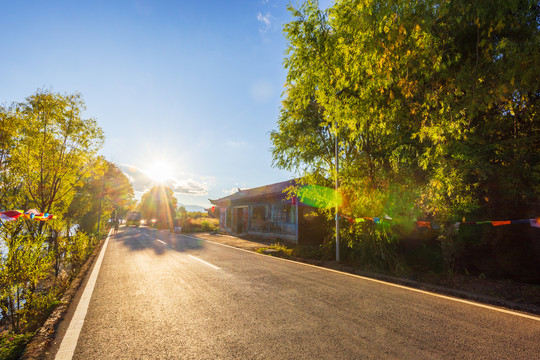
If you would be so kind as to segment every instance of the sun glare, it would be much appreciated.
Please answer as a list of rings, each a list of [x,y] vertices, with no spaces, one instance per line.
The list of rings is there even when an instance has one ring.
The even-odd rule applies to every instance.
[[[163,162],[157,162],[150,166],[145,172],[148,176],[157,182],[162,183],[166,182],[168,180],[172,179],[174,175],[172,167],[168,164]]]

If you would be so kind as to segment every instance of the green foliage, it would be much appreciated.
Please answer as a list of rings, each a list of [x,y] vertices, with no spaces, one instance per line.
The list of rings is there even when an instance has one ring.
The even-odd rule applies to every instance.
[[[28,209],[35,208],[42,212],[54,214],[55,218],[46,222],[20,219],[13,222],[0,223],[0,307],[3,325],[18,335],[6,332],[1,335],[0,358],[16,358],[30,335],[23,333],[37,329],[58,303],[58,299],[69,280],[78,270],[93,250],[99,237],[90,237],[80,230],[74,235],[74,228],[86,230],[90,233],[94,231],[99,220],[104,223],[113,211],[121,212],[132,204],[133,190],[128,180],[115,165],[96,155],[104,140],[103,133],[94,119],[84,119],[80,116],[85,109],[83,100],[79,94],[64,95],[45,91],[38,91],[23,102],[6,107],[0,105],[0,210]],[[101,219],[97,218],[100,201],[103,209]]]
[[[69,205],[75,193],[75,188],[87,178],[96,160],[95,154],[102,145],[104,140],[103,132],[97,125],[96,121],[92,119],[81,119],[81,113],[86,109],[80,94],[62,95],[44,91],[39,91],[27,98],[26,102],[16,105],[14,113],[16,121],[22,124],[21,136],[12,152],[13,161],[16,165],[13,169],[22,182],[31,207],[35,207],[40,211],[46,213],[63,213]]]
[[[201,225],[202,231],[206,232],[215,231],[217,230],[217,227],[209,222],[210,221],[204,220]]]
[[[177,201],[171,188],[160,185],[154,187],[142,195],[139,207],[144,217],[147,221],[156,220],[156,227],[160,228],[169,229],[174,227],[175,210]]]
[[[92,252],[96,244],[96,243],[91,236],[89,236],[83,232],[78,232],[76,235],[69,238],[68,249],[67,254],[65,259],[67,267],[73,276],[79,268],[86,260]]]
[[[219,219],[204,217],[191,217],[192,213],[188,213],[186,218],[182,225],[182,232],[186,233],[199,232],[208,232],[217,231],[219,226]]]
[[[28,333],[18,334],[11,332],[4,332],[0,333],[0,359],[7,360],[14,360],[18,359],[24,350],[26,345],[32,338],[34,334],[30,332]]]
[[[292,257],[296,256],[295,248],[291,247],[288,246],[279,242],[276,242],[275,244],[267,248],[262,248],[257,250],[258,253],[265,254],[267,253],[271,255],[273,254],[264,251],[270,249],[275,250],[275,252],[273,255],[285,258],[292,258]]]
[[[92,233],[96,231],[98,222],[100,222],[100,229],[106,229],[105,225],[114,212],[117,218],[123,217],[129,208],[133,207],[134,203],[134,194],[132,186],[125,174],[114,164],[101,157],[97,158],[96,165],[91,171],[91,173],[84,183],[76,189],[76,193],[68,210],[68,216],[74,221],[78,223],[81,229],[88,233]],[[97,219],[99,214],[101,214],[101,218]]]
[[[329,186],[336,177],[334,166],[334,139],[338,139],[340,190],[345,200],[339,211],[353,217],[389,215],[393,218],[435,220],[442,223],[460,220],[464,217],[484,219],[535,217],[540,211],[540,123],[538,109],[540,102],[540,6],[533,0],[492,1],[436,0],[413,2],[398,0],[339,0],[326,11],[319,11],[317,1],[307,1],[298,8],[288,7],[295,19],[284,26],[288,47],[284,64],[287,71],[286,91],[277,127],[271,134],[274,165],[297,172],[308,183]],[[386,235],[368,232],[353,239],[355,256],[364,256],[355,247],[371,243],[387,243]]]
[[[24,328],[27,322],[24,310],[24,305],[32,295],[40,281],[46,278],[51,268],[51,260],[53,256],[53,252],[47,252],[43,244],[43,238],[40,236],[32,236],[27,232],[23,230],[23,224],[19,223],[8,223],[3,226],[0,232],[0,239],[6,248],[6,253],[0,257],[0,306],[5,314],[9,315],[11,322],[12,329],[17,332]]]

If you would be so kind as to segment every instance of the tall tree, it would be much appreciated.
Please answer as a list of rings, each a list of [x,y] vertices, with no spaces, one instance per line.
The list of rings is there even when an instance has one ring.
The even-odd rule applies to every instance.
[[[177,200],[174,196],[174,192],[171,188],[161,185],[154,187],[142,195],[139,208],[142,212],[144,218],[148,220],[156,220],[157,226],[170,229],[174,227],[174,222],[175,212],[177,205]]]
[[[17,145],[17,140],[20,136],[22,124],[18,121],[14,107],[6,107],[0,106],[0,209],[10,209],[14,206],[18,207],[22,194],[22,183],[20,179],[14,172],[15,164],[13,160],[12,155]]]
[[[299,9],[289,8],[295,19],[284,27],[289,44],[285,66],[288,71],[285,97],[277,130],[271,134],[275,164],[281,167],[333,177],[329,152],[334,135],[339,137],[342,191],[347,194],[350,213],[378,214],[394,207],[397,216],[407,213],[411,207],[424,217],[451,220],[480,212],[487,216],[531,216],[538,210],[540,147],[538,108],[539,100],[540,11],[537,2],[528,0],[467,2],[462,0],[409,2],[400,0],[380,1],[341,0],[326,12],[319,11],[317,1],[307,1]]]
[[[83,119],[82,116],[85,106],[80,94],[63,95],[45,91],[39,91],[17,106],[17,120],[23,124],[22,136],[13,152],[13,156],[17,164],[17,172],[22,180],[32,205],[42,212],[47,213],[54,211],[60,214],[66,211],[75,193],[75,188],[83,182],[90,174],[90,170],[96,160],[96,153],[103,143],[105,137],[94,119]]]
[[[126,175],[114,164],[99,156],[98,161],[99,166],[96,166],[92,173],[81,186],[77,187],[75,195],[67,213],[70,219],[78,223],[82,229],[89,233],[95,231],[98,221],[103,222],[110,218],[113,212],[116,212],[116,216],[120,217],[128,211],[126,210],[134,205],[134,195],[133,188]],[[101,206],[101,219],[98,219],[98,215]]]

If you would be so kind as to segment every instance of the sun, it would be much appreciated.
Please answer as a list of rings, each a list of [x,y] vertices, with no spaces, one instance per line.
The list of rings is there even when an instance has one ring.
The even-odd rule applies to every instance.
[[[155,181],[159,183],[163,183],[173,178],[174,174],[172,166],[170,164],[163,162],[156,162],[149,167],[145,172],[147,176],[148,176]]]

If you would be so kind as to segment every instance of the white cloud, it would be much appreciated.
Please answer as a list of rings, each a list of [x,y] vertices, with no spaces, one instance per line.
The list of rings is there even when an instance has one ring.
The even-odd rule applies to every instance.
[[[266,32],[271,28],[272,22],[272,16],[270,13],[266,13],[264,16],[260,11],[257,16],[257,19],[258,21],[263,23],[265,25],[259,30],[262,32]]]
[[[257,19],[265,24],[265,25],[270,26],[271,24],[271,17],[270,13],[265,14],[267,15],[262,15],[261,11],[260,13],[259,11],[257,18]]]
[[[118,166],[126,175],[132,184],[136,194],[143,193],[147,191],[154,186],[158,185],[158,183],[145,174],[142,170],[132,165],[123,164]],[[170,187],[175,193],[191,195],[208,195],[208,184],[204,181],[198,181],[191,179],[180,180],[172,178],[164,182],[164,185]]]
[[[128,178],[132,184],[135,192],[143,192],[151,188],[154,182],[151,178],[146,175],[143,171],[136,167],[131,165],[126,164],[122,164],[118,166]]]
[[[233,187],[233,188],[226,190],[227,189],[222,190],[222,194],[223,193],[226,195],[230,195],[235,193],[238,192],[238,187]]]
[[[173,183],[171,187],[175,193],[191,195],[208,195],[208,188],[207,184],[190,179],[191,180],[179,181]]]
[[[243,147],[247,144],[245,142],[241,141],[228,140],[226,143],[229,147],[236,148],[236,149],[239,148]]]

